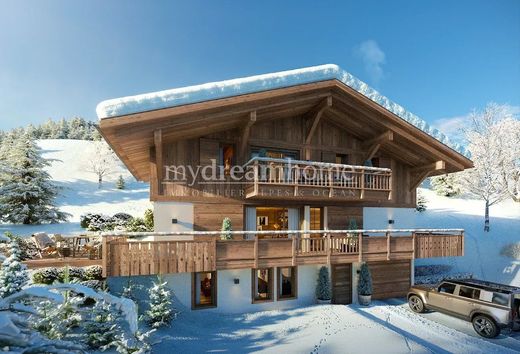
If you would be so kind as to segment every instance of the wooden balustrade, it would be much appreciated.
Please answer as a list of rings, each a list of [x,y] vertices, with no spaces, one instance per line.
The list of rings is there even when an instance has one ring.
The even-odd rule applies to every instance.
[[[417,258],[460,256],[464,254],[464,239],[462,231],[438,233],[406,230],[397,236],[391,233],[400,231],[376,230],[348,231],[325,230],[321,231],[288,231],[288,237],[261,239],[262,232],[258,232],[253,239],[244,239],[224,240],[216,239],[218,233],[207,232],[191,233],[195,235],[204,233],[203,237],[191,240],[145,241],[105,238],[103,244],[103,265],[106,276],[142,275],[210,271],[225,269],[236,269],[293,266],[311,264],[333,264],[363,261],[406,260]],[[232,232],[238,236],[244,236],[250,232]],[[369,236],[370,232],[378,234]]]
[[[281,194],[285,197],[289,196],[300,197],[324,196],[327,198],[358,199],[373,198],[380,199],[385,197],[389,198],[392,187],[392,173],[390,169],[306,161],[265,158],[256,157],[245,165],[246,169],[252,168],[253,174],[252,180],[244,180],[247,188],[246,198],[263,197],[275,197]],[[272,187],[277,187],[281,192],[273,192]],[[326,189],[325,194],[318,191]],[[370,194],[364,192],[371,192]]]

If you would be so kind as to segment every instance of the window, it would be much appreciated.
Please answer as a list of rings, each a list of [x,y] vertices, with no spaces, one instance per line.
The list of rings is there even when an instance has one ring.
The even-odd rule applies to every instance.
[[[284,267],[282,268],[278,268],[278,300],[285,299],[289,299],[296,298],[297,283],[296,280],[296,267]]]
[[[438,290],[440,293],[444,293],[453,294],[455,290],[456,285],[455,284],[447,283],[443,283],[439,286]]]
[[[322,209],[320,208],[311,207],[310,210],[310,230],[321,230],[322,228]]]
[[[253,269],[252,274],[252,282],[253,290],[252,288],[253,303],[257,302],[268,301],[273,301],[273,272],[272,268],[263,268],[261,269]]]
[[[216,296],[217,280],[216,272],[199,272],[193,274],[192,283],[192,308],[196,308],[213,307],[217,306]]]
[[[220,146],[219,159],[219,165],[224,167],[224,173],[227,177],[230,173],[230,171],[234,162],[235,162],[234,157],[234,146],[230,144],[224,144]]]
[[[492,302],[496,304],[505,306],[509,306],[509,302],[510,296],[507,294],[494,292],[492,298]]]
[[[344,154],[336,154],[335,161],[335,163],[340,164],[349,164],[349,160],[348,155]]]
[[[480,290],[464,286],[460,286],[459,292],[459,296],[467,298],[475,299],[479,299],[480,297]]]

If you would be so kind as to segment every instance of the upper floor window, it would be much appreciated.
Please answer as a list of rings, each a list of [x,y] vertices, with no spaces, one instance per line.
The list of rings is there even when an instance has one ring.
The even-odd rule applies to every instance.
[[[336,154],[335,161],[335,163],[340,164],[349,164],[349,158],[347,154]]]
[[[229,175],[232,166],[235,161],[235,149],[233,145],[231,144],[223,144],[220,146],[219,157],[219,166],[223,166],[225,175]]]

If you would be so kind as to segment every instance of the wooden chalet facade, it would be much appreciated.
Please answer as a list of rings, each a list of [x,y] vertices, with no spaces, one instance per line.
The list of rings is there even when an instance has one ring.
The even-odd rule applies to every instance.
[[[376,297],[400,296],[413,280],[413,259],[442,256],[462,256],[464,251],[462,231],[413,230],[416,225],[410,225],[416,203],[416,189],[425,177],[472,168],[472,161],[338,79],[312,81],[229,96],[152,109],[137,109],[133,112],[100,117],[99,131],[136,178],[150,183],[150,198],[154,205],[156,232],[138,240],[111,236],[105,238],[103,259],[107,276],[162,274],[176,274],[184,278],[172,281],[177,293],[192,293],[184,298],[194,308],[221,305],[220,295],[238,287],[241,301],[246,297],[249,305],[302,298],[301,304],[312,299],[318,266],[330,264],[336,303],[348,303],[355,300],[356,267],[362,262],[372,262]],[[221,240],[219,231],[224,218],[229,218],[233,229],[232,240]]]

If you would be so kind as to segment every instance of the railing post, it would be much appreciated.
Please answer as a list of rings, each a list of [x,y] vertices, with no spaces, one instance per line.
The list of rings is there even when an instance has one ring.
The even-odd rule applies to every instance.
[[[327,257],[327,264],[330,265],[331,263],[331,254],[332,250],[331,245],[331,240],[330,233],[326,233],[325,236],[326,247]]]
[[[461,256],[464,256],[465,249],[464,248],[464,231],[461,231]]]
[[[298,196],[298,192],[300,173],[300,169],[298,164],[295,165],[294,183],[294,196],[296,197]]]
[[[259,167],[258,160],[256,160],[255,159],[253,168],[254,172],[254,194],[258,196],[258,192],[259,186],[258,187],[259,181]]]
[[[333,177],[332,168],[329,167],[328,171],[328,175],[329,191],[329,198],[332,198],[334,193],[334,186]]]
[[[362,232],[359,232],[358,235],[358,246],[359,262],[362,262],[363,258],[363,246],[362,242],[363,236]]]
[[[391,249],[390,251],[391,243],[391,238],[390,240],[391,235],[389,231],[386,232],[387,244],[387,260],[390,260],[390,255]]]
[[[254,245],[254,268],[257,269],[258,267],[258,251],[259,245],[258,234],[255,234]]]
[[[109,264],[110,266],[109,257],[109,253],[110,255],[109,248],[109,244],[108,239],[107,241],[108,236],[104,237],[102,237],[102,247],[101,251],[102,255],[102,276],[105,278],[111,274],[108,270]]]
[[[365,191],[365,169],[361,169],[361,176],[360,187],[361,189],[360,194],[360,199],[364,199]]]
[[[412,232],[412,259],[415,259],[416,257],[416,233],[414,232]]]

